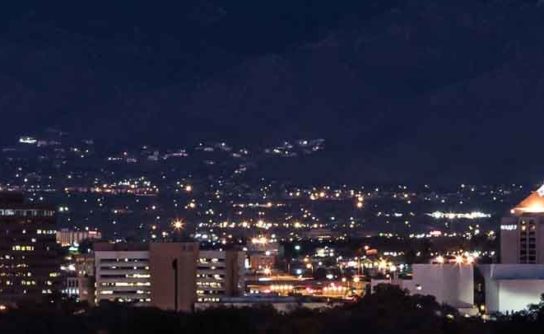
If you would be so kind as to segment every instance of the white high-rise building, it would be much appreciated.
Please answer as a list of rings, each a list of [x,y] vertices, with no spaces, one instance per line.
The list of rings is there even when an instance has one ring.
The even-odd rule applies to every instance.
[[[500,225],[501,243],[501,263],[506,264],[544,264],[544,186],[531,194],[511,210],[511,215],[503,218]]]

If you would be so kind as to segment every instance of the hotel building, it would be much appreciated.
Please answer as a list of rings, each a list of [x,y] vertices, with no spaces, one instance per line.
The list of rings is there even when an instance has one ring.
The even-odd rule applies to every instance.
[[[524,309],[530,304],[539,304],[541,294],[544,293],[544,185],[527,197],[511,210],[510,215],[502,219],[500,226],[500,264],[482,265],[478,267],[485,281],[485,303],[487,312],[505,312],[518,311]]]
[[[506,264],[544,264],[544,186],[531,194],[511,210],[511,215],[503,218],[500,225],[501,247],[501,263]]]

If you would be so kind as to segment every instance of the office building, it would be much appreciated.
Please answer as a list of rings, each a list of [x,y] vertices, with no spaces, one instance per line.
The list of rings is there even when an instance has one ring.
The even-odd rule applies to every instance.
[[[94,281],[94,298],[96,303],[106,300],[116,302],[130,303],[143,306],[152,306],[165,310],[188,312],[192,311],[196,302],[220,302],[222,298],[239,296],[244,292],[245,253],[237,250],[199,250],[198,242],[160,242],[148,244],[100,243],[94,243],[94,251],[92,255],[94,263],[94,278],[86,268],[86,258],[79,259],[78,272],[78,291],[81,301],[93,293],[90,283]],[[75,289],[75,283],[71,280],[71,287]]]
[[[186,312],[191,311],[197,298],[196,293],[196,270],[199,247],[198,243],[194,242],[166,242],[164,243],[150,243],[150,250],[151,297],[152,305],[164,310],[172,310]]]
[[[61,259],[55,237],[56,233],[56,224],[55,209],[48,206],[26,203],[22,194],[8,192],[0,194],[0,303],[15,304],[25,301],[41,301],[46,296],[61,288],[60,275],[60,265]]]
[[[196,293],[198,302],[219,302],[225,297],[239,296],[244,290],[245,257],[244,252],[236,250],[201,250],[198,255],[196,278]]]
[[[149,260],[150,256],[148,246],[143,244],[105,243],[94,243],[95,270],[95,284],[96,288],[95,297],[97,303],[105,300],[110,301],[127,303],[131,303],[139,305],[150,305],[151,299],[151,290],[150,267]]]

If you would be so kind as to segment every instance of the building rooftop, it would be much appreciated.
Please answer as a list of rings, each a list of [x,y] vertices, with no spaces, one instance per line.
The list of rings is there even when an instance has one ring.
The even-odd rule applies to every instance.
[[[122,243],[102,242],[96,242],[92,245],[95,252],[100,251],[149,251],[149,245],[145,243]]]
[[[490,274],[492,279],[499,280],[540,280],[544,279],[544,265],[536,264],[494,264],[490,265],[482,265],[481,268],[488,267],[490,270]]]
[[[517,215],[540,213],[544,213],[544,185],[540,187],[540,188],[533,192],[516,206],[511,211],[512,214]]]

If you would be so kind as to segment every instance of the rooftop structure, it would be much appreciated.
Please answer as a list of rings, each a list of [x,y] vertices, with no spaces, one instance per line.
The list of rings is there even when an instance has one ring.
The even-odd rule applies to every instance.
[[[544,185],[532,193],[511,210],[511,213],[517,216],[520,216],[526,214],[535,214],[544,213]]]

